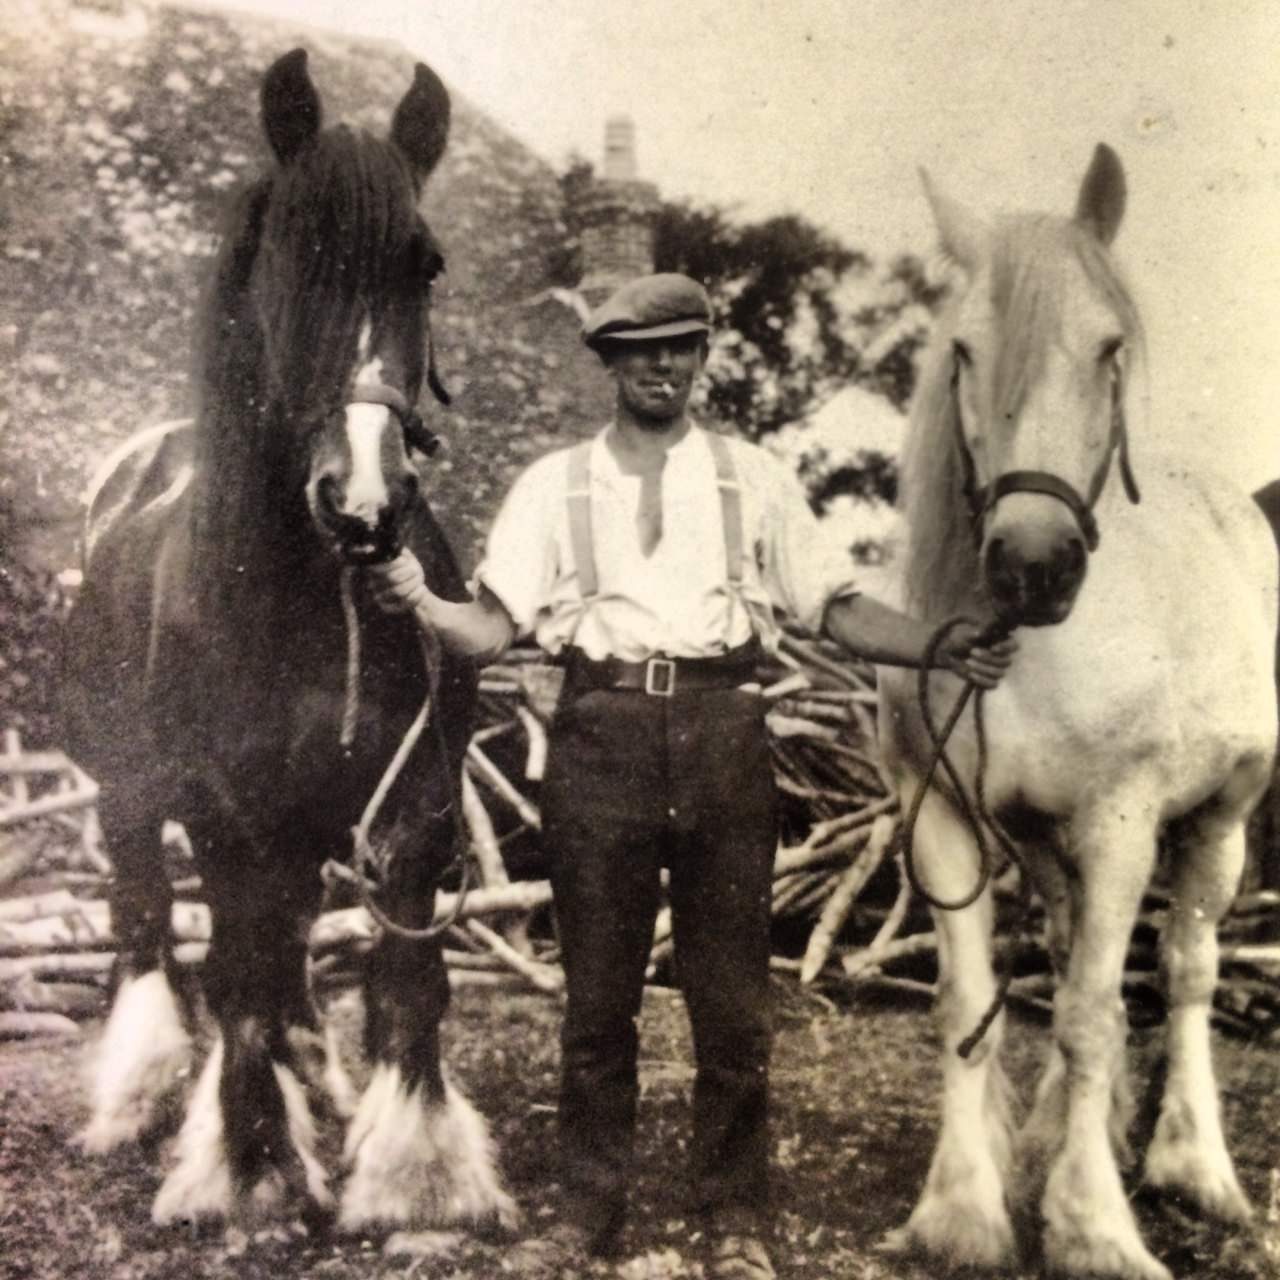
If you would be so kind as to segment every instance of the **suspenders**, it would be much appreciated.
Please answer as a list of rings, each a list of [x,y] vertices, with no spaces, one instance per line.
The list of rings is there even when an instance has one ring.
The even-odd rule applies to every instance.
[[[596,566],[592,525],[589,463],[594,440],[586,440],[573,447],[568,458],[567,508],[570,538],[582,599],[588,607],[599,594],[599,579]],[[705,433],[714,461],[720,500],[728,582],[731,592],[743,602],[754,633],[759,625],[754,611],[743,595],[743,555],[744,537],[741,490],[731,452],[725,438],[713,433]]]

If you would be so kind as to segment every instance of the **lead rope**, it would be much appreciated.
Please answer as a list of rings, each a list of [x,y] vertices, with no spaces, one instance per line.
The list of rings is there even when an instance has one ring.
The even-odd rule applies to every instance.
[[[353,597],[352,583],[354,572],[353,567],[347,566],[342,569],[340,580],[340,592],[345,627],[347,655],[344,704],[339,741],[343,750],[349,750],[354,743],[359,710],[360,635],[358,618]]]
[[[321,873],[327,880],[340,879],[353,883],[365,908],[380,927],[395,936],[408,941],[426,941],[440,935],[459,920],[470,888],[470,864],[466,856],[460,821],[461,801],[450,771],[452,793],[446,807],[431,816],[441,817],[450,812],[454,815],[454,832],[459,850],[453,862],[460,863],[461,880],[453,907],[444,919],[422,928],[405,927],[392,919],[376,902],[367,870],[376,870],[376,861],[368,835],[387,796],[422,735],[438,697],[440,673],[440,648],[435,632],[419,631],[419,641],[428,682],[428,692],[353,830],[354,864],[351,868],[330,859]],[[340,742],[348,750],[354,741],[359,708],[359,669],[360,655],[359,622],[351,586],[353,570],[348,567],[341,574],[341,598],[347,638],[346,684]],[[441,758],[447,760],[447,747],[440,715],[434,718]]]
[[[977,625],[972,619],[957,615],[939,625],[926,643],[917,678],[917,692],[922,718],[933,747],[933,755],[903,820],[901,840],[905,873],[913,889],[935,910],[956,911],[972,905],[986,890],[992,878],[994,858],[983,827],[993,835],[1007,859],[1020,870],[1020,909],[1014,940],[1022,937],[1030,914],[1030,886],[1018,852],[989,811],[985,794],[987,744],[983,707],[984,691],[968,681],[939,730],[932,713],[929,674],[940,645],[957,626],[967,623]],[[919,877],[914,862],[914,831],[919,812],[940,763],[948,779],[953,799],[972,831],[980,858],[978,882],[970,893],[956,900],[944,901],[926,889]],[[977,750],[973,802],[969,797],[945,747],[975,688],[974,719]],[[1004,1006],[1012,976],[1012,956],[1000,971],[996,994],[974,1030],[957,1047],[957,1054],[967,1060]],[[978,637],[987,645],[1008,637],[1012,629],[996,623]]]

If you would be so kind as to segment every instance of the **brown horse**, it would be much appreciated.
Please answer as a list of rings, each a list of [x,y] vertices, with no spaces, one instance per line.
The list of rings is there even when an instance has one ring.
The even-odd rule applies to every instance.
[[[120,945],[115,1001],[101,1043],[85,1146],[102,1152],[151,1130],[192,1055],[192,1018],[173,961],[170,890],[159,860],[162,821],[181,821],[194,849],[213,921],[202,986],[218,1034],[190,1098],[172,1166],[153,1204],[156,1222],[328,1211],[335,1207],[301,1081],[317,1024],[307,983],[307,936],[322,899],[321,864],[351,855],[352,828],[426,699],[433,721],[389,791],[372,834],[384,908],[404,926],[430,925],[436,886],[458,851],[456,789],[476,691],[472,669],[421,647],[414,623],[376,608],[359,568],[411,546],[437,592],[460,599],[464,583],[424,498],[408,446],[431,441],[414,409],[424,380],[439,388],[429,361],[429,287],[443,260],[416,202],[446,143],[450,100],[438,77],[421,64],[384,140],[341,126],[325,129],[302,49],[274,63],[262,83],[262,123],[278,164],[246,191],[236,207],[206,295],[197,346],[197,418],[144,432],[116,454],[95,483],[88,516],[84,586],[68,627],[67,717],[72,753],[101,783],[100,821],[116,867],[111,914]],[[438,1029],[449,991],[439,943],[386,934],[372,957],[365,992],[369,1086],[351,1111],[340,1219],[346,1229],[511,1217],[514,1206],[496,1178],[484,1123],[442,1073]],[[347,663],[353,627],[361,658],[354,682]]]
[[[1116,1160],[1125,1149],[1125,1010],[1120,990],[1129,937],[1163,842],[1173,887],[1161,951],[1169,998],[1168,1073],[1143,1171],[1147,1182],[1230,1221],[1249,1215],[1223,1136],[1211,1059],[1209,1014],[1217,976],[1216,924],[1231,903],[1244,861],[1244,822],[1269,779],[1277,731],[1273,675],[1277,572],[1275,543],[1249,495],[1142,445],[1137,468],[1128,458],[1133,376],[1145,353],[1140,316],[1108,249],[1124,216],[1125,182],[1118,156],[1101,146],[1082,183],[1074,216],[1022,215],[988,221],[929,189],[942,240],[964,279],[938,329],[915,401],[901,481],[909,533],[903,574],[912,606],[939,623],[956,614],[993,615],[1019,631],[1019,655],[1006,680],[982,700],[986,732],[985,800],[1045,904],[1056,986],[1051,1053],[1028,1122],[1015,1132],[999,1058],[1000,1016],[971,1044],[994,1000],[992,891],[952,787],[931,789],[918,815],[915,854],[919,878],[933,899],[940,960],[938,1014],[944,1049],[941,1133],[917,1207],[895,1239],[954,1263],[1002,1265],[1013,1259],[1015,1219],[1033,1227],[1051,1273],[1168,1280],[1168,1271],[1142,1244]],[[906,805],[916,797],[932,753],[912,677],[886,670],[880,686],[883,741]],[[972,788],[980,755],[973,709],[966,710],[949,744],[960,777]],[[959,694],[958,682],[943,673],[930,679],[940,711]]]

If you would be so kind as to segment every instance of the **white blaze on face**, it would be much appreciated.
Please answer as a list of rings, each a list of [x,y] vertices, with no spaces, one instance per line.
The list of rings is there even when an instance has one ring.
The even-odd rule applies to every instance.
[[[381,465],[381,450],[383,435],[392,416],[390,408],[377,404],[348,404],[345,411],[345,431],[351,463],[350,475],[346,488],[346,513],[373,523],[390,500]],[[370,331],[367,322],[360,334],[358,354],[360,365],[355,376],[355,385],[382,385],[382,361],[379,357],[368,358]]]

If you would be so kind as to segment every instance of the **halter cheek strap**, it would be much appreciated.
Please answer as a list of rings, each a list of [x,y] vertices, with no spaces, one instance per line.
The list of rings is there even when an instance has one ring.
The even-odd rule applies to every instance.
[[[965,489],[970,505],[976,537],[980,538],[982,522],[999,501],[1008,494],[1019,492],[1039,493],[1056,498],[1070,509],[1078,524],[1090,553],[1096,549],[1100,541],[1100,531],[1093,510],[1106,484],[1113,456],[1117,454],[1122,483],[1129,501],[1135,504],[1140,503],[1140,494],[1130,463],[1127,434],[1118,377],[1112,392],[1111,432],[1105,455],[1090,483],[1088,495],[1084,497],[1068,482],[1052,473],[1034,470],[1009,471],[999,476],[989,485],[977,487],[974,465],[965,441],[957,401],[954,414],[958,444],[965,466]],[[953,394],[958,383],[958,367],[952,374]]]
[[[439,437],[429,430],[421,417],[398,389],[384,384],[357,383],[347,400],[347,404],[372,404],[385,406],[395,413],[400,421],[407,445],[430,457],[437,452],[442,442]]]

